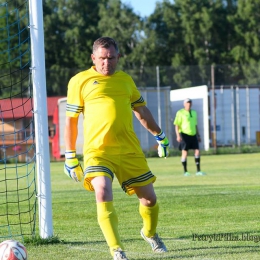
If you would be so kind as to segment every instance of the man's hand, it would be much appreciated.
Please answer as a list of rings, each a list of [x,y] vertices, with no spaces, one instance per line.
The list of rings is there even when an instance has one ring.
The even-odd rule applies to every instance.
[[[65,154],[65,158],[66,158],[64,166],[64,173],[72,179],[77,182],[79,182],[83,180],[84,176],[83,170],[77,158],[76,157],[76,151],[66,151]]]
[[[179,135],[178,134],[176,139],[179,144],[182,140],[181,136]]]
[[[159,157],[165,157],[165,159],[168,155],[169,157],[169,143],[168,139],[165,135],[163,131],[161,131],[161,133],[155,136],[156,139],[159,145],[158,146],[158,153]]]

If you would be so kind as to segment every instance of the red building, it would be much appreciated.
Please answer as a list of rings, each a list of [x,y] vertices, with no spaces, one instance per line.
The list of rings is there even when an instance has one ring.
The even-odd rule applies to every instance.
[[[13,158],[18,158],[19,161],[25,161],[33,155],[35,149],[28,149],[34,142],[34,131],[32,123],[33,121],[33,99],[24,97],[26,98],[20,98],[4,99],[0,100],[0,161],[4,157],[12,159]],[[49,135],[50,159],[54,159],[52,148],[53,146],[53,140],[55,140],[56,128],[54,120],[55,111],[57,108],[58,100],[63,97],[48,97],[47,100],[48,127]]]

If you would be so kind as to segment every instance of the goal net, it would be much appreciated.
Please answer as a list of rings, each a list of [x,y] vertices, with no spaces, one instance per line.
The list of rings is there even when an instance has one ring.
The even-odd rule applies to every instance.
[[[37,205],[36,180],[36,161],[35,138],[34,115],[32,93],[31,74],[30,61],[31,61],[28,0],[0,0],[0,237],[2,240],[11,238],[16,239],[34,236],[36,228],[36,209]]]

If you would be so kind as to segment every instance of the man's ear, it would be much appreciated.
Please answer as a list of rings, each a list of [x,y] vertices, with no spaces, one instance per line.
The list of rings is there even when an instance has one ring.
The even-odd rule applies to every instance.
[[[91,58],[94,65],[95,63],[95,55],[93,54],[91,54]]]

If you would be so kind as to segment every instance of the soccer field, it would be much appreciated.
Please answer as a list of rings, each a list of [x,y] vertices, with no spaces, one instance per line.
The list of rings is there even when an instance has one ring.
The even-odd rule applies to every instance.
[[[166,159],[156,158],[149,158],[148,162],[153,173],[158,177],[154,185],[158,198],[160,209],[158,232],[167,246],[169,252],[162,255],[153,254],[150,247],[140,236],[140,230],[142,226],[141,219],[138,212],[138,202],[135,196],[127,196],[121,189],[115,179],[114,184],[114,201],[119,220],[119,230],[129,259],[134,260],[165,259],[259,259],[260,247],[260,238],[259,217],[260,207],[259,198],[260,192],[259,185],[260,175],[259,167],[260,154],[240,154],[236,155],[226,155],[202,156],[201,160],[202,170],[208,174],[204,176],[195,176],[195,164],[192,156],[188,156],[188,169],[192,176],[184,178],[180,157],[171,157]],[[53,218],[54,235],[60,239],[60,243],[40,245],[26,244],[30,260],[55,260],[59,259],[68,260],[106,260],[112,259],[96,220],[96,210],[94,194],[84,190],[81,184],[75,183],[63,173],[63,163],[51,163]]]

